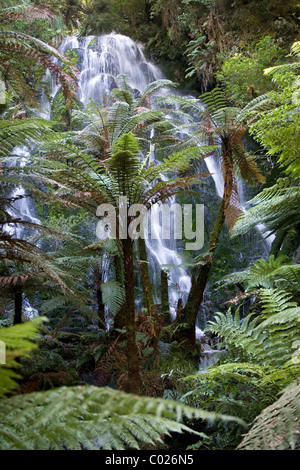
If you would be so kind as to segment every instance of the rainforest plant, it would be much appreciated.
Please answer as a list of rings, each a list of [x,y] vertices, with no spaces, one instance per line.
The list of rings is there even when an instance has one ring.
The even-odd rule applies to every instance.
[[[189,139],[200,144],[205,139],[212,145],[219,146],[219,152],[216,152],[221,161],[224,183],[224,190],[214,225],[209,237],[208,248],[208,254],[202,262],[198,274],[192,274],[192,285],[180,322],[187,325],[184,329],[180,329],[181,341],[184,337],[193,350],[195,343],[195,331],[196,319],[201,305],[216,251],[224,224],[231,230],[242,212],[242,208],[240,204],[237,183],[237,176],[241,177],[250,184],[264,183],[265,179],[259,169],[254,157],[248,154],[243,143],[247,128],[240,116],[240,109],[228,107],[224,93],[219,88],[201,96],[205,109],[196,101],[183,98],[168,98],[169,102],[175,101],[182,106],[184,110],[189,110],[194,113],[196,117],[201,118],[202,122],[198,123],[194,121],[190,124],[190,128],[194,131]],[[184,126],[189,127],[189,123]]]
[[[253,121],[250,127],[250,132],[254,137],[266,150],[273,160],[277,154],[277,161],[282,173],[273,186],[266,188],[251,201],[253,206],[243,216],[234,229],[234,234],[244,233],[257,224],[261,222],[265,223],[265,229],[277,234],[273,250],[275,256],[283,254],[292,259],[295,251],[295,261],[299,260],[299,224],[299,212],[297,208],[299,197],[299,107],[298,95],[299,91],[298,75],[299,67],[299,43],[294,43],[291,52],[296,61],[264,70],[266,75],[271,76],[279,89],[262,96],[251,102],[244,111]],[[288,238],[290,246],[286,249]]]
[[[242,51],[225,58],[220,71],[217,75],[218,81],[224,86],[227,97],[236,105],[243,107],[255,98],[264,94],[276,87],[276,83],[272,81],[270,76],[264,74],[264,69],[272,65],[280,63],[284,51],[271,36],[266,36],[255,44],[253,44],[246,51]]]
[[[141,445],[162,442],[162,435],[171,432],[191,432],[203,436],[206,436],[193,430],[182,422],[184,418],[212,422],[220,420],[229,422],[236,419],[186,406],[171,401],[146,397],[139,397],[110,389],[90,386],[63,387],[45,392],[39,392],[6,398],[3,396],[17,387],[15,380],[21,377],[13,370],[18,367],[17,358],[30,352],[38,344],[31,341],[37,334],[37,329],[43,319],[39,318],[32,322],[8,328],[0,328],[0,339],[5,342],[7,351],[7,365],[0,365],[0,420],[1,424],[0,445],[2,450],[60,450],[64,449],[75,450],[123,449],[128,448],[139,449]]]
[[[245,292],[250,293],[256,289],[263,288],[270,289],[275,287],[291,291],[296,291],[299,289],[300,279],[300,265],[291,262],[287,262],[286,256],[278,256],[276,259],[272,253],[268,260],[262,259],[256,262],[245,271],[232,273],[222,278],[217,284],[221,286],[234,285],[242,286],[242,296]]]
[[[2,20],[2,25],[0,31],[0,78],[5,85],[6,91],[16,97],[22,97],[22,100],[30,106],[38,107],[38,102],[34,90],[23,77],[22,65],[29,67],[32,63],[41,65],[45,71],[48,69],[55,81],[61,85],[67,105],[71,107],[76,95],[78,72],[70,60],[55,48],[36,38],[27,34],[9,29],[8,25],[13,23],[16,14],[19,15],[31,9],[32,13],[40,13],[41,17],[48,15],[44,10],[39,10],[28,3],[18,3],[13,1],[8,5],[2,2],[0,16]],[[56,59],[69,66],[69,73],[65,72],[57,63]]]
[[[300,446],[299,437],[299,409],[300,393],[299,380],[287,388],[279,399],[270,406],[265,409],[256,419],[251,429],[245,436],[236,450],[299,450]]]
[[[260,300],[261,309],[259,313],[253,312],[242,318],[239,307],[234,313],[232,307],[225,313],[217,313],[214,319],[207,324],[206,332],[217,336],[222,342],[218,342],[219,350],[213,350],[219,359],[216,364],[198,374],[194,374],[182,379],[182,386],[188,391],[180,398],[183,402],[195,406],[201,406],[208,410],[240,416],[250,425],[257,416],[262,412],[262,418],[268,414],[268,406],[273,404],[278,394],[298,380],[300,374],[299,357],[299,307],[296,302],[292,302],[292,296],[286,292],[273,289],[260,289],[255,292]],[[285,446],[285,438],[292,445],[289,437],[293,432],[289,429],[297,429],[297,425],[293,419],[289,417],[290,409],[282,410],[282,416],[286,415],[282,437]],[[240,441],[241,428],[236,427],[237,436],[228,434],[228,442],[232,446],[236,440]],[[270,441],[269,432],[260,426],[260,438],[266,442]],[[251,436],[255,437],[256,427],[254,424],[254,432],[250,431],[249,440]],[[277,410],[276,405],[270,409]]]
[[[129,204],[139,203],[148,208],[160,201],[166,200],[184,188],[188,188],[205,175],[204,174],[159,181],[160,176],[186,170],[191,161],[207,151],[208,146],[189,148],[175,153],[158,165],[149,164],[149,154],[142,160],[140,156],[140,143],[143,147],[145,142],[144,138],[137,139],[133,133],[143,136],[148,125],[168,130],[171,126],[165,120],[161,111],[151,111],[148,104],[150,96],[162,87],[171,84],[167,81],[152,82],[135,101],[125,80],[125,88],[114,90],[115,102],[110,106],[102,106],[89,105],[87,109],[91,114],[79,111],[74,114],[76,118],[87,118],[87,123],[82,131],[63,135],[54,135],[42,145],[44,159],[38,161],[34,171],[38,172],[40,180],[47,184],[58,185],[62,188],[52,194],[61,199],[62,203],[84,208],[94,215],[98,206],[104,203],[112,204],[119,212],[119,196],[126,196]],[[131,378],[129,382],[130,391],[138,392],[141,388],[135,334],[133,251],[133,240],[129,239],[118,240],[118,245],[124,261],[125,317],[127,340],[128,371]],[[161,138],[162,142],[177,142],[173,136],[163,134]],[[53,158],[55,155],[59,156],[54,162]],[[131,221],[129,216],[127,223],[129,225]],[[124,81],[124,76],[118,79]]]

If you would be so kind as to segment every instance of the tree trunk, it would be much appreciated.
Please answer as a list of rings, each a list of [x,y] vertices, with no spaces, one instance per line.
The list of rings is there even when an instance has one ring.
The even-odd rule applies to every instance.
[[[151,18],[151,9],[150,0],[145,0],[145,10],[147,21],[149,22]]]
[[[138,350],[136,342],[135,316],[134,299],[134,281],[133,258],[133,244],[132,239],[128,238],[122,241],[122,243],[124,258],[124,272],[125,294],[126,316],[127,347],[128,378],[128,392],[140,394],[142,390],[142,380],[141,382],[139,363]]]
[[[184,341],[192,350],[195,348],[195,336],[196,320],[204,295],[213,261],[216,248],[221,234],[225,219],[225,198],[224,196],[219,207],[218,213],[215,224],[210,236],[208,250],[211,254],[206,259],[205,264],[201,266],[200,271],[197,277],[192,278],[192,285],[183,313],[182,318],[177,320],[180,323],[185,323],[189,326],[178,330],[178,335],[180,335],[180,341]]]
[[[217,217],[209,239],[208,250],[211,254],[205,258],[205,264],[201,266],[200,271],[197,278],[192,278],[192,284],[186,305],[184,309],[181,321],[178,323],[186,323],[188,327],[178,329],[178,334],[180,341],[185,341],[185,344],[193,350],[195,349],[195,332],[197,316],[203,299],[214,257],[215,252],[218,244],[226,216],[228,216],[233,188],[233,184],[234,168],[233,164],[231,143],[229,136],[222,136],[222,150],[224,182],[224,189],[223,198],[219,207]]]
[[[22,310],[23,300],[22,289],[21,287],[17,287],[15,291],[14,297],[15,303],[15,308],[13,324],[15,325],[17,324],[21,324],[22,322]]]
[[[139,238],[137,242],[140,265],[141,277],[143,293],[143,306],[147,309],[149,318],[149,322],[151,322],[151,327],[153,338],[153,347],[154,351],[155,363],[158,364],[159,362],[159,354],[158,335],[159,337],[158,328],[158,322],[157,311],[156,307],[154,303],[151,280],[150,279],[148,265],[148,259],[146,246],[145,239]]]
[[[293,259],[295,250],[297,249],[298,243],[298,234],[296,229],[290,229],[286,234],[281,249],[280,254],[287,256],[288,259],[291,260]]]
[[[272,244],[271,249],[269,255],[274,255],[275,258],[277,258],[280,253],[280,252],[282,245],[283,242],[286,235],[286,231],[278,230],[276,234],[276,236]]]
[[[162,270],[161,271],[161,311],[164,318],[164,326],[167,326],[171,324],[170,308],[169,301],[169,294],[168,279],[168,275],[166,271]]]
[[[148,265],[148,261],[145,240],[140,238],[138,240],[138,252],[140,263],[141,279],[142,283],[143,295],[143,306],[147,309],[150,315],[154,310],[154,304],[151,281],[149,274]]]
[[[103,302],[103,296],[101,286],[103,281],[102,280],[102,275],[98,264],[94,267],[94,271],[96,287],[97,306],[98,306],[97,310],[99,321],[98,319],[98,324],[99,328],[104,328],[105,330],[105,306]]]
[[[115,277],[117,282],[122,286],[124,285],[123,265],[122,260],[122,255],[120,252],[120,255],[115,256],[114,259]],[[116,315],[115,314],[114,321],[114,329],[124,329],[126,326],[126,307],[124,304]]]

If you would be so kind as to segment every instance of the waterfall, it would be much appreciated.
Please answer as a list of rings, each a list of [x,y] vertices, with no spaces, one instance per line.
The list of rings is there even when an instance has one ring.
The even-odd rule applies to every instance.
[[[135,89],[142,91],[146,85],[156,80],[163,78],[160,69],[145,58],[142,45],[138,44],[128,37],[118,34],[111,34],[98,37],[90,36],[80,38],[74,37],[65,38],[61,44],[60,51],[64,53],[69,50],[77,50],[78,58],[77,66],[80,72],[79,93],[79,99],[85,105],[91,100],[99,103],[104,93],[108,92],[117,87],[116,78],[119,74],[124,74],[131,78],[131,86]]]
[[[8,212],[12,217],[16,218],[40,225],[40,220],[35,217],[35,210],[34,201],[29,199],[26,195],[26,191],[21,184],[14,188],[10,194],[10,198],[16,199],[11,208],[8,208]],[[25,166],[28,161],[29,153],[29,149],[25,146],[23,147],[19,147],[14,149],[14,155],[17,157],[10,159],[9,166],[18,166],[22,168]],[[7,224],[4,228],[8,233],[16,238],[22,238],[24,233],[24,229],[22,226],[13,224]]]
[[[213,155],[205,159],[208,170],[212,175],[215,185],[218,196],[222,199],[224,192],[224,181],[220,161],[215,155]],[[263,241],[265,249],[265,254],[268,256],[272,243],[275,239],[275,235],[272,235],[271,232],[266,231],[266,228],[264,224],[258,224],[255,228],[261,237]],[[246,201],[244,184],[242,180],[238,178],[237,184],[238,188],[238,192],[240,199],[240,207],[243,212],[247,211],[248,206]]]
[[[11,207],[6,210],[12,218],[19,219],[40,225],[41,221],[35,216],[35,205],[33,200],[26,195],[26,191],[21,184],[12,189],[9,197],[15,200]],[[24,167],[28,161],[29,153],[29,149],[25,146],[14,149],[15,158],[11,158],[8,166],[15,166]],[[26,230],[22,225],[16,224],[7,224],[3,226],[3,230],[5,231],[15,238],[24,239],[26,235]],[[38,311],[30,305],[30,303],[23,293],[23,313],[29,320],[37,316],[38,316]]]
[[[124,73],[130,78],[132,89],[141,92],[147,84],[164,77],[162,73],[158,67],[146,59],[142,46],[128,37],[113,33],[99,37],[90,36],[84,37],[68,37],[64,39],[60,47],[60,52],[76,51],[78,56],[77,66],[80,72],[78,96],[84,106],[91,101],[102,104],[103,95],[117,87],[117,76]],[[147,239],[147,246],[151,268],[153,284],[157,284],[161,268],[165,265],[174,267],[169,267],[169,280],[170,284],[169,295],[170,305],[173,318],[175,317],[177,304],[180,297],[185,304],[191,285],[191,281],[184,268],[175,268],[183,262],[177,249],[175,240],[163,240],[160,236],[157,240]],[[224,185],[220,163],[216,156],[212,156],[205,159],[206,165],[213,178],[218,196],[222,197]],[[29,204],[28,197],[16,202],[14,210],[19,210],[19,215],[23,217],[39,223],[34,215],[33,209]],[[41,97],[42,116],[48,120],[51,116],[51,106],[45,93]],[[53,80],[48,71],[45,78],[50,84],[50,98],[55,98],[60,88]],[[152,233],[160,234],[160,225],[158,217],[154,217],[154,222],[151,227]],[[198,327],[195,333],[199,339],[204,334]],[[26,152],[24,148],[24,159],[21,159],[21,165],[26,164]],[[159,289],[156,289],[156,301],[160,298]],[[23,190],[20,185],[17,189],[21,195]],[[154,151],[151,158],[155,159]]]
[[[78,57],[77,66],[80,72],[79,88],[78,95],[81,102],[85,105],[91,101],[102,104],[102,98],[105,93],[109,93],[112,89],[117,87],[116,77],[120,74],[126,74],[130,79],[130,84],[133,89],[142,92],[146,85],[156,80],[165,78],[159,68],[145,58],[143,46],[135,42],[131,38],[118,34],[113,33],[99,37],[90,36],[86,37],[68,37],[64,39],[60,47],[60,52],[65,53],[69,50],[76,50]],[[154,285],[160,277],[160,269],[165,265],[179,266],[182,261],[176,249],[176,240],[166,241],[159,236],[161,227],[156,216],[151,228],[152,232],[158,236],[157,240],[147,239],[147,246]],[[190,278],[182,268],[170,268],[169,280],[170,284],[170,307],[174,319],[179,296],[185,303],[191,284]],[[45,95],[43,95],[43,107],[47,110],[47,114],[50,118],[50,108]],[[59,89],[56,84],[52,82],[51,97],[55,98]],[[157,292],[156,300],[159,301],[160,296]],[[52,80],[49,73],[48,80]],[[155,159],[154,153],[151,158]]]

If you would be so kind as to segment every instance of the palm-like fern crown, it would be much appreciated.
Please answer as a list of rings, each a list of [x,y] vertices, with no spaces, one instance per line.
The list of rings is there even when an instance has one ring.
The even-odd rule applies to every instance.
[[[295,302],[291,301],[292,296],[284,291],[272,289],[261,289],[260,292],[262,307],[262,315],[254,318],[251,314],[241,321],[238,308],[234,315],[230,309],[227,313],[217,313],[215,320],[208,323],[208,330],[224,338],[228,344],[234,348],[240,348],[247,358],[256,363],[263,365],[276,365],[282,366],[289,363],[292,359],[293,353],[293,342],[300,340],[299,329],[299,318],[300,309]]]
[[[191,161],[208,152],[209,146],[188,148],[172,155],[156,165],[149,163],[150,152],[144,158],[140,148],[145,152],[147,141],[143,136],[149,137],[149,130],[153,128],[160,130],[170,143],[171,137],[163,133],[170,127],[162,111],[145,108],[145,104],[149,105],[149,97],[163,86],[170,85],[169,81],[162,80],[148,85],[145,91],[135,101],[130,91],[125,76],[118,79],[125,81],[124,89],[117,89],[112,92],[113,102],[110,106],[105,102],[104,106],[88,105],[85,111],[75,111],[74,116],[83,123],[84,128],[80,131],[61,134],[53,133],[40,147],[46,159],[36,159],[37,166],[29,170],[45,182],[60,188],[53,194],[56,198],[72,206],[81,206],[94,214],[97,206],[103,203],[109,203],[118,208],[119,196],[128,196],[128,203],[141,203],[149,206],[154,203],[172,196],[179,189],[187,188],[206,174],[163,181],[158,181],[162,174],[167,175],[176,172],[183,172],[188,168]],[[163,146],[166,139],[162,138]],[[173,138],[173,143],[179,140]],[[68,158],[68,165],[64,159]]]
[[[242,178],[251,184],[258,182],[262,183],[266,180],[261,173],[253,156],[248,154],[243,144],[243,139],[245,136],[247,128],[242,119],[242,111],[238,108],[231,107],[227,106],[225,95],[220,89],[217,88],[205,94],[200,97],[206,106],[206,120],[204,124],[204,129],[213,140],[217,139],[222,146],[223,141],[229,145],[232,155],[234,165],[239,172]],[[226,173],[226,161],[224,161],[224,155],[222,155],[223,163],[223,172]]]
[[[225,95],[220,89],[216,88],[210,92],[204,93],[201,97],[202,106],[199,100],[170,96],[162,98],[162,102],[178,106],[185,112],[190,114],[190,116],[185,116],[185,123],[176,127],[177,131],[185,132],[189,132],[190,136],[186,142],[201,145],[206,142],[218,149],[216,153],[220,156],[225,184],[224,189],[225,209],[226,223],[229,228],[233,227],[236,221],[242,212],[239,200],[237,185],[237,177],[239,176],[252,185],[265,182],[265,178],[260,171],[254,157],[246,152],[243,142],[247,129],[243,121],[241,111],[237,108],[227,106]]]
[[[52,21],[54,16],[46,9],[40,9],[31,4],[29,1],[19,2],[15,1],[5,2],[1,0],[0,7],[1,7],[0,18],[1,22],[0,37],[0,78],[5,82],[7,90],[15,96],[20,96],[26,100],[28,106],[38,106],[38,102],[35,94],[24,78],[20,66],[29,59],[41,64],[44,68],[49,70],[56,82],[61,84],[62,90],[66,100],[67,106],[71,107],[76,95],[78,72],[69,59],[53,47],[38,39],[23,33],[17,32],[9,29],[9,25],[20,17],[24,17],[27,19],[43,18]],[[68,72],[64,71],[63,68],[58,66],[51,56],[55,57],[68,67]]]
[[[268,261],[263,259],[256,262],[247,270],[230,274],[219,281],[218,284],[223,285],[233,285],[239,283],[244,284],[246,292],[256,288],[274,288],[278,287],[282,289],[299,289],[300,283],[300,266],[296,264],[286,262],[286,256],[280,256],[275,259],[274,255],[270,255]]]
[[[260,222],[264,222],[267,230],[275,231],[280,230],[286,231],[299,225],[299,213],[298,209],[299,193],[299,174],[300,168],[299,161],[299,115],[300,109],[298,97],[299,93],[299,41],[292,46],[292,54],[296,58],[295,62],[266,69],[265,73],[273,76],[279,88],[256,99],[247,105],[243,112],[243,117],[251,121],[250,132],[265,148],[269,155],[275,156],[285,176],[278,179],[275,185],[266,189],[251,201],[254,206],[240,220],[236,227],[236,234],[244,233]]]

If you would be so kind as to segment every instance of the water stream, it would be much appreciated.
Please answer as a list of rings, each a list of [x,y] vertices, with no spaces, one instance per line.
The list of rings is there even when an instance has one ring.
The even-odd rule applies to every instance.
[[[126,74],[130,79],[130,84],[133,89],[142,92],[146,85],[156,80],[165,78],[158,67],[146,59],[143,50],[143,46],[135,42],[128,37],[118,34],[111,34],[98,37],[89,36],[81,38],[69,37],[62,42],[60,49],[63,54],[69,50],[75,50],[78,55],[77,66],[80,72],[79,93],[80,100],[85,106],[90,100],[97,103],[102,103],[103,95],[117,87],[116,77],[120,74]],[[165,265],[179,266],[182,261],[177,251],[175,240],[165,241],[160,236],[160,225],[156,217],[151,229],[158,239],[146,240],[154,285],[159,282],[161,267]],[[180,268],[170,270],[169,280],[170,284],[170,305],[173,318],[174,317],[179,296],[185,303],[190,287],[190,279],[184,269]],[[51,95],[54,98],[58,90],[57,86],[53,85]],[[157,293],[156,300],[159,301],[160,296],[156,288]]]
[[[23,186],[20,184],[11,191],[10,196],[15,201],[7,211],[12,218],[21,220],[39,225],[41,223],[35,214],[35,205],[34,200],[27,196],[26,191]],[[22,168],[28,163],[29,149],[25,146],[23,147],[19,147],[14,149],[15,158],[10,158],[9,166],[18,166]],[[13,237],[18,239],[22,239],[26,238],[26,229],[21,224],[6,224],[2,228]],[[23,295],[23,313],[27,319],[31,319],[38,316],[38,312],[30,303],[24,293]]]

